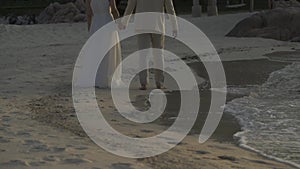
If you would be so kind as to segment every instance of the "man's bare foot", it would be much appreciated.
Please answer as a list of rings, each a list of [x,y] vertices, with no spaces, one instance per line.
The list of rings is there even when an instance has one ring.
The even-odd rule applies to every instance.
[[[146,85],[140,85],[142,86],[138,89],[143,90],[147,90],[147,89]]]
[[[166,89],[163,85],[159,84],[155,85],[157,86],[157,89]]]

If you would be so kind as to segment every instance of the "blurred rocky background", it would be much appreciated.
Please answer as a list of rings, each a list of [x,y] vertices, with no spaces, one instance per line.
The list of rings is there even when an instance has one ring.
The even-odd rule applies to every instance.
[[[285,41],[289,41],[300,42],[300,3],[296,0],[282,0],[274,2],[274,10],[268,10],[259,12],[243,20],[236,25],[233,30],[229,32],[227,36],[238,37],[258,37],[267,38]]]
[[[57,3],[59,2],[52,3],[41,12],[37,18],[38,23],[52,23],[71,22],[81,22],[86,21],[85,8],[85,4],[83,0],[76,0],[75,2],[71,2],[63,4]]]
[[[84,0],[0,0],[0,24],[19,24],[17,25],[36,24],[74,22],[82,22],[86,21],[85,10],[85,4]],[[250,0],[218,0],[217,2],[219,13],[226,13],[247,12],[250,4]],[[283,8],[300,5],[297,0],[255,0],[255,10],[259,11],[268,9],[270,1],[274,2],[273,6],[277,8]],[[173,0],[175,8],[177,13],[182,14],[191,14],[193,4],[193,0]],[[127,0],[116,0],[120,13],[123,14],[127,4]],[[199,0],[202,7],[202,11],[206,12],[208,0]],[[237,8],[230,8],[227,6],[237,6]],[[238,6],[242,3],[246,5]],[[263,13],[268,14],[268,11]],[[228,35],[234,35],[233,33]],[[281,11],[285,12],[286,10]]]
[[[14,0],[8,0],[4,3],[5,0],[1,0],[2,12],[3,17],[0,19],[0,23],[23,25],[26,24],[33,24],[40,23],[38,24],[51,23],[76,22],[82,22],[86,21],[85,8],[85,4],[84,0],[70,0],[50,1],[44,0],[44,2],[36,0],[32,0],[27,2],[20,0],[14,3]]]

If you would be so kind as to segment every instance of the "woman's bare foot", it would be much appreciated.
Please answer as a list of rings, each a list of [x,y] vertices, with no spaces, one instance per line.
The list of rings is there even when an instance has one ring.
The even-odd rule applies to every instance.
[[[147,89],[146,85],[140,85],[142,86],[138,89],[143,90],[147,90]]]

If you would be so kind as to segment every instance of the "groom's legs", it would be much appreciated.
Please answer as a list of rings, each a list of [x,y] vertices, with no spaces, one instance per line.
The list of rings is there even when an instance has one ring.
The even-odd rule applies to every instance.
[[[155,34],[148,33],[144,34],[141,34],[137,35],[138,40],[138,44],[139,50],[147,49],[153,47],[151,48],[163,49],[164,47],[164,36],[161,34]],[[155,50],[153,51],[154,63],[156,67],[162,69],[160,70],[156,69],[155,72],[155,79],[157,87],[162,85],[164,81],[163,68],[164,65],[163,54],[161,50]],[[139,61],[141,68],[148,68],[148,61],[147,56],[148,52],[146,52],[142,51],[141,53],[140,51],[140,57]],[[144,70],[139,73],[139,76],[141,85],[147,85],[149,80],[148,79],[148,70]]]
[[[164,67],[164,63],[163,54],[162,50],[155,50],[153,51],[154,63],[156,68],[160,68],[155,70],[155,79],[157,87],[161,87],[164,82],[164,78],[163,71],[162,71]],[[164,36],[161,34],[151,34],[152,40],[152,46],[153,48],[162,49],[164,48]]]
[[[151,47],[151,34],[147,33],[148,34],[141,34],[137,35],[138,42],[138,46],[139,50],[147,49]],[[148,63],[147,56],[148,52],[142,51],[141,53],[140,51],[140,56],[139,60],[140,66],[142,69],[148,68]],[[144,70],[139,73],[139,77],[141,85],[147,85],[148,83],[148,70]]]

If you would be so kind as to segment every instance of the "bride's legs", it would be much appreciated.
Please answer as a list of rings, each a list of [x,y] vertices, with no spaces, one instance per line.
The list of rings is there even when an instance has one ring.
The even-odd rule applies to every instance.
[[[95,82],[95,86],[101,88],[107,88],[108,86],[109,81],[108,76],[108,65],[109,59],[107,55],[103,58],[103,59],[99,66],[96,76]]]

